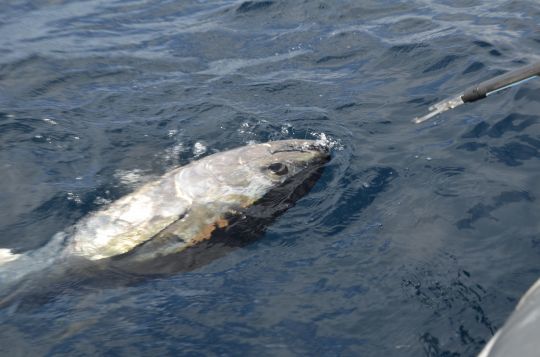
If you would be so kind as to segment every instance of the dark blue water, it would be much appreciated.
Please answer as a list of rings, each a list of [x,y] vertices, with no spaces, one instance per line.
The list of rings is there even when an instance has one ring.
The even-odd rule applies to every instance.
[[[254,142],[288,138],[316,138],[324,134],[334,144],[332,160],[314,189],[272,224],[258,241],[195,270],[124,285],[59,287],[53,297],[31,307],[13,306],[0,310],[0,353],[4,355],[185,355],[474,356],[509,315],[521,294],[540,276],[540,183],[540,82],[532,81],[477,103],[460,107],[422,125],[411,124],[411,118],[426,113],[429,105],[450,96],[477,82],[540,58],[539,5],[534,1],[426,0],[402,1],[81,1],[13,0],[0,4],[0,247],[24,251],[43,246],[54,234],[152,178],[200,156]]]

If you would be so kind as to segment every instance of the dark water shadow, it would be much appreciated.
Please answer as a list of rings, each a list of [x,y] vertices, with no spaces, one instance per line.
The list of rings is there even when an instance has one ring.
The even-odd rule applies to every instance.
[[[507,192],[502,192],[498,195],[492,198],[492,204],[479,203],[475,205],[467,211],[469,218],[464,218],[456,222],[455,224],[459,230],[468,229],[474,229],[473,224],[479,220],[486,218],[497,222],[497,219],[491,215],[491,213],[506,205],[518,202],[531,202],[535,201],[535,197],[528,192],[522,191],[505,191]]]
[[[322,220],[322,225],[329,228],[327,234],[334,235],[347,228],[356,215],[371,204],[379,195],[386,190],[392,181],[399,177],[398,173],[391,167],[372,167],[356,174],[343,176],[339,182],[339,186],[344,188],[339,201],[336,206],[332,208],[332,213]]]
[[[479,139],[465,142],[457,147],[458,150],[473,151],[482,150],[486,151],[494,158],[498,161],[508,166],[518,166],[524,164],[524,162],[535,158],[540,158],[540,140],[527,134],[516,135],[512,133],[520,133],[528,131],[539,122],[537,116],[512,113],[499,121],[492,125],[484,121],[477,124],[470,130],[461,136],[464,139]],[[504,144],[498,145],[494,143],[498,142],[491,139],[501,139],[505,138]]]

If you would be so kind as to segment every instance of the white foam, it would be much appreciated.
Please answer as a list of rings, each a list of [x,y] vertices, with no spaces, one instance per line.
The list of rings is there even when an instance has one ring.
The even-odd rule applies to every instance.
[[[133,169],[135,170],[116,170],[114,174],[115,178],[120,180],[121,184],[126,186],[133,187],[134,187],[144,181],[144,176],[142,170],[138,169]]]
[[[196,142],[194,145],[193,150],[193,154],[197,157],[207,152],[207,147],[200,142]]]
[[[53,125],[57,125],[58,124],[54,119],[48,118],[43,118],[43,122],[44,121],[49,124]]]
[[[99,196],[95,198],[94,203],[94,204],[99,205],[106,205],[111,203],[112,201],[109,199]]]
[[[17,259],[22,255],[18,254],[14,254],[10,249],[0,248],[0,265],[2,265],[11,261],[13,261]]]
[[[337,140],[329,137],[323,132],[317,133],[319,132],[311,132],[311,135],[315,136],[317,138],[316,143],[321,146],[326,147],[329,149],[342,150],[343,150],[343,145]]]
[[[71,192],[67,192],[67,200],[75,202],[77,204],[82,204],[82,200],[78,194]]]
[[[178,163],[181,153],[186,150],[185,149],[184,145],[179,142],[173,146],[169,147],[165,150],[165,154],[163,156],[164,159],[173,161],[174,164]]]

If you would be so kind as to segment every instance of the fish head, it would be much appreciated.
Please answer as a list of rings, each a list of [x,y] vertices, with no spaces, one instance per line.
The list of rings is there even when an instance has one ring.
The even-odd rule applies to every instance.
[[[192,163],[190,170],[184,170],[181,177],[187,182],[180,185],[193,199],[200,202],[217,201],[223,202],[234,201],[242,201],[241,205],[248,206],[262,197],[274,188],[291,182],[305,179],[312,173],[323,166],[330,158],[328,146],[313,140],[297,140],[291,139],[250,145],[212,155]]]
[[[319,141],[307,140],[284,140],[260,144],[262,153],[248,165],[255,177],[259,171],[259,178],[252,181],[253,189],[253,203],[244,211],[245,215],[255,219],[250,221],[248,225],[250,231],[260,231],[281,213],[291,207],[299,199],[308,193],[321,176],[326,163],[330,160],[329,147]]]
[[[328,147],[312,140],[283,140],[251,145],[234,150],[220,166],[227,165],[227,170],[220,169],[219,172],[227,174],[220,176],[225,178],[226,185],[236,187],[247,194],[256,197],[267,192],[270,188],[281,185],[294,178],[320,167],[329,160]]]
[[[245,170],[250,172],[253,177],[257,177],[262,181],[267,181],[274,185],[281,184],[302,173],[319,167],[329,160],[328,147],[316,141],[310,140],[280,140],[256,145],[252,145],[251,151],[249,146],[245,148],[239,157],[241,165],[245,165]]]

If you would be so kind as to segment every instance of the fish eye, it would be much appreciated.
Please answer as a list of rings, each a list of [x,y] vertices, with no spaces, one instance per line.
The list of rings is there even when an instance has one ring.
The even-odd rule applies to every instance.
[[[284,175],[288,173],[288,168],[285,164],[281,163],[277,162],[279,163],[273,163],[268,166],[268,169],[275,174],[280,176]]]

